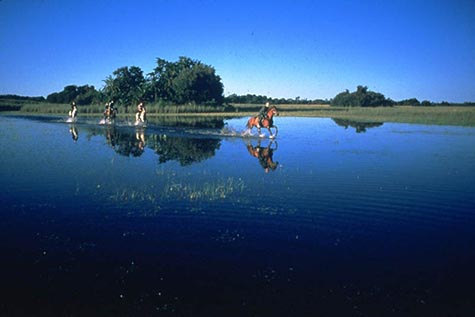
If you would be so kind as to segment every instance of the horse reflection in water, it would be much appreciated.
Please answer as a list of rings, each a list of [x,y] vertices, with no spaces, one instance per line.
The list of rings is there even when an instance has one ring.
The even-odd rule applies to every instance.
[[[139,151],[143,152],[145,149],[145,136],[144,129],[142,128],[138,128],[137,127],[135,136],[136,138],[136,147],[137,147]]]
[[[73,141],[75,141],[75,143],[78,139],[78,131],[75,125],[71,125],[69,129],[69,131],[72,137]]]
[[[273,161],[273,153],[277,150],[278,146],[277,141],[272,141],[265,147],[261,146],[261,141],[259,140],[257,145],[253,146],[250,142],[246,145],[247,149],[251,156],[256,157],[261,165],[267,174],[270,170],[275,171],[279,163]]]
[[[269,136],[271,139],[276,137],[278,132],[278,128],[273,123],[273,117],[280,115],[276,107],[272,106],[267,110],[264,118],[259,123],[260,119],[258,116],[252,117],[249,119],[246,125],[247,129],[242,134],[242,136],[250,135],[252,134],[252,130],[255,126],[257,128],[259,136],[264,138],[264,134],[261,134],[261,127],[267,128],[269,132]],[[271,129],[275,129],[275,133],[272,133]]]

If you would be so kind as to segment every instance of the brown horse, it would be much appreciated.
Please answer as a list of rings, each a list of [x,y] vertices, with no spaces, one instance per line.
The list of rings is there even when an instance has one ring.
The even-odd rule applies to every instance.
[[[261,120],[260,125],[259,122],[259,116],[251,117],[248,121],[246,126],[247,130],[243,132],[243,135],[247,134],[251,134],[253,127],[256,127],[260,136],[262,137],[264,136],[261,132],[261,127],[267,128],[268,129],[270,138],[274,138],[277,136],[278,130],[277,126],[273,125],[273,117],[274,115],[278,116],[279,114],[277,109],[274,105],[268,109],[266,113],[266,117]],[[271,128],[275,129],[275,133],[273,134],[271,130]]]

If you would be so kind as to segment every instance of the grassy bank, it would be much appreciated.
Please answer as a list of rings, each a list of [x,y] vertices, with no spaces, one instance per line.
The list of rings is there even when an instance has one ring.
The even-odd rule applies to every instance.
[[[443,125],[470,126],[475,126],[475,107],[469,106],[445,106],[422,107],[405,106],[383,107],[334,107],[327,105],[277,105],[281,116],[320,117],[335,118],[361,122],[388,122],[409,123]],[[254,106],[246,105],[234,105],[240,115],[254,115],[259,108],[258,104]]]
[[[475,107],[469,106],[447,106],[419,107],[405,106],[365,108],[359,107],[332,107],[328,105],[307,105],[286,104],[277,106],[281,116],[310,117],[322,117],[343,119],[361,122],[391,122],[463,126],[475,126]],[[147,107],[149,117],[172,116],[204,116],[227,117],[244,117],[256,115],[262,105],[242,104],[234,104],[230,107],[215,108],[210,106],[189,105],[185,106],[164,105],[154,104]],[[66,115],[71,106],[64,104],[32,103],[34,104],[22,104],[19,112],[27,114],[51,114]],[[79,115],[101,115],[104,109],[102,105],[92,105],[88,106],[79,106]],[[124,108],[120,108],[119,117],[134,115],[135,107],[129,107],[128,114],[124,113]]]
[[[441,125],[475,126],[475,107],[467,107],[463,106],[459,107],[423,107],[401,106],[393,107],[359,108],[361,107],[345,108],[331,107],[311,110],[307,111],[292,111],[292,116],[308,116],[327,117],[351,120],[354,121],[388,122],[409,123]]]

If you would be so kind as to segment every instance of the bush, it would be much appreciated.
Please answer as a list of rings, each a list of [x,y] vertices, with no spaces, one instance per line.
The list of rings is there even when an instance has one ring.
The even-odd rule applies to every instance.
[[[385,98],[383,94],[371,91],[370,92],[366,86],[358,86],[356,91],[351,93],[347,90],[335,96],[335,98],[331,102],[331,106],[339,106],[348,107],[352,106],[357,107],[369,107],[386,106],[390,106],[395,105],[393,101]]]

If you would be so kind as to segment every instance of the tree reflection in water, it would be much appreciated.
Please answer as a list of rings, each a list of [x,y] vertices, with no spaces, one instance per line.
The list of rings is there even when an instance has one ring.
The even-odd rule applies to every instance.
[[[149,139],[150,146],[159,156],[159,162],[164,163],[168,161],[178,161],[183,166],[208,159],[214,156],[217,149],[219,149],[221,140],[217,139],[191,138],[176,136],[168,136],[165,134],[160,135],[152,135]]]
[[[132,156],[137,157],[142,155],[145,149],[145,132],[143,128],[138,128],[133,132],[123,129],[119,129],[114,126],[107,126],[104,132],[106,139],[107,144],[110,146],[118,153],[125,156]]]
[[[360,122],[352,120],[342,119],[333,118],[332,120],[339,126],[343,126],[346,130],[349,126],[355,128],[356,132],[359,133],[365,133],[367,128],[371,128],[378,127],[382,126],[384,124],[381,122]]]
[[[188,165],[208,159],[214,156],[216,151],[220,147],[221,139],[214,137],[207,138],[194,136],[193,133],[185,132],[184,128],[214,129],[220,129],[224,127],[224,119],[193,118],[167,117],[159,119],[160,124],[151,129],[140,127],[135,127],[131,129],[127,126],[108,125],[101,127],[90,127],[90,136],[99,135],[104,135],[106,139],[106,143],[119,154],[125,156],[139,157],[143,154],[146,148],[152,149],[159,157],[159,163],[164,163],[170,161],[177,161],[183,166]],[[169,128],[173,127],[184,131],[178,132]]]

